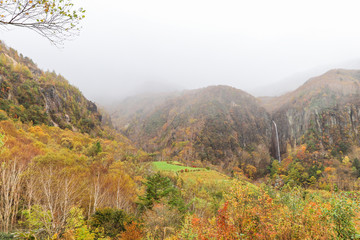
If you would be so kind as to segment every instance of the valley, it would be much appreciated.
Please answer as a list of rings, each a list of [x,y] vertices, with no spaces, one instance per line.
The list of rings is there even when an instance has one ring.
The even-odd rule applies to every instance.
[[[0,239],[359,239],[360,141],[360,70],[335,69],[310,79],[296,90],[277,97],[256,97],[233,87],[221,85],[183,91],[147,94],[130,97],[119,103],[101,108],[84,97],[80,90],[73,86],[62,76],[53,72],[43,71],[30,59],[1,43],[0,52]],[[273,123],[277,124],[278,142]],[[279,147],[282,161],[277,161]]]

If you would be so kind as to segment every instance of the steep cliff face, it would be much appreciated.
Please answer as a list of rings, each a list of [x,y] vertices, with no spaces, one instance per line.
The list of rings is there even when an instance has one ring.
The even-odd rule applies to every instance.
[[[358,136],[359,130],[360,104],[360,71],[339,69],[330,71],[321,76],[311,79],[295,91],[280,97],[271,99],[267,99],[264,105],[272,115],[274,121],[278,124],[281,147],[281,151],[285,153],[287,144],[294,146],[305,142],[310,150],[324,150],[347,151],[352,144],[360,145]]]
[[[10,118],[18,119],[24,122],[31,122],[34,124],[47,124],[89,133],[96,132],[100,129],[101,117],[95,104],[87,100],[78,89],[71,85],[61,76],[54,73],[46,72],[41,71],[30,59],[18,54],[15,50],[11,49],[0,43],[0,110],[4,110]]]
[[[170,99],[156,108],[142,119],[134,119],[125,130],[126,135],[144,149],[151,152],[158,152],[159,157],[165,159],[169,157],[178,158],[182,161],[199,160],[227,166],[232,162],[235,166],[242,163],[242,165],[251,164],[264,170],[270,160],[268,150],[271,134],[271,121],[268,113],[259,105],[254,97],[238,89],[224,86],[215,86],[202,89],[184,92],[181,96]]]

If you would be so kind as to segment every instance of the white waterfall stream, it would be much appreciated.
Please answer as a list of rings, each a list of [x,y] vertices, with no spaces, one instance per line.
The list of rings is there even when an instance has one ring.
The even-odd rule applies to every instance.
[[[277,151],[278,159],[279,163],[281,163],[280,148],[279,143],[279,139],[277,126],[274,120],[273,123],[275,127],[276,136],[277,146]]]

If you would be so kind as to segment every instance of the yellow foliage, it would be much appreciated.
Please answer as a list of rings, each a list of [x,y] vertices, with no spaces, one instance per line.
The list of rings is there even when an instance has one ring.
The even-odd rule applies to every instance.
[[[348,156],[345,156],[342,161],[343,164],[347,166],[351,165],[351,164],[350,160]]]

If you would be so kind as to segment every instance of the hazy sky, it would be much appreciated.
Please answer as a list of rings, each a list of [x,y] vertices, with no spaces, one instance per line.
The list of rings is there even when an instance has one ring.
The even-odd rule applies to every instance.
[[[11,31],[0,30],[0,37],[8,45],[34,60],[41,68],[53,70],[63,75],[83,92],[89,99],[97,101],[108,101],[134,94],[139,88],[142,92],[154,86],[164,88],[196,88],[209,85],[226,84],[245,90],[249,90],[274,83],[295,74],[315,68],[360,59],[360,1],[344,0],[340,1],[322,0],[283,1],[273,0],[233,0],[183,0],[179,1],[169,0],[78,0],[74,3],[87,9],[86,18],[83,22],[81,35],[71,42],[66,42],[63,50],[53,46],[45,39],[26,29],[15,29]]]

